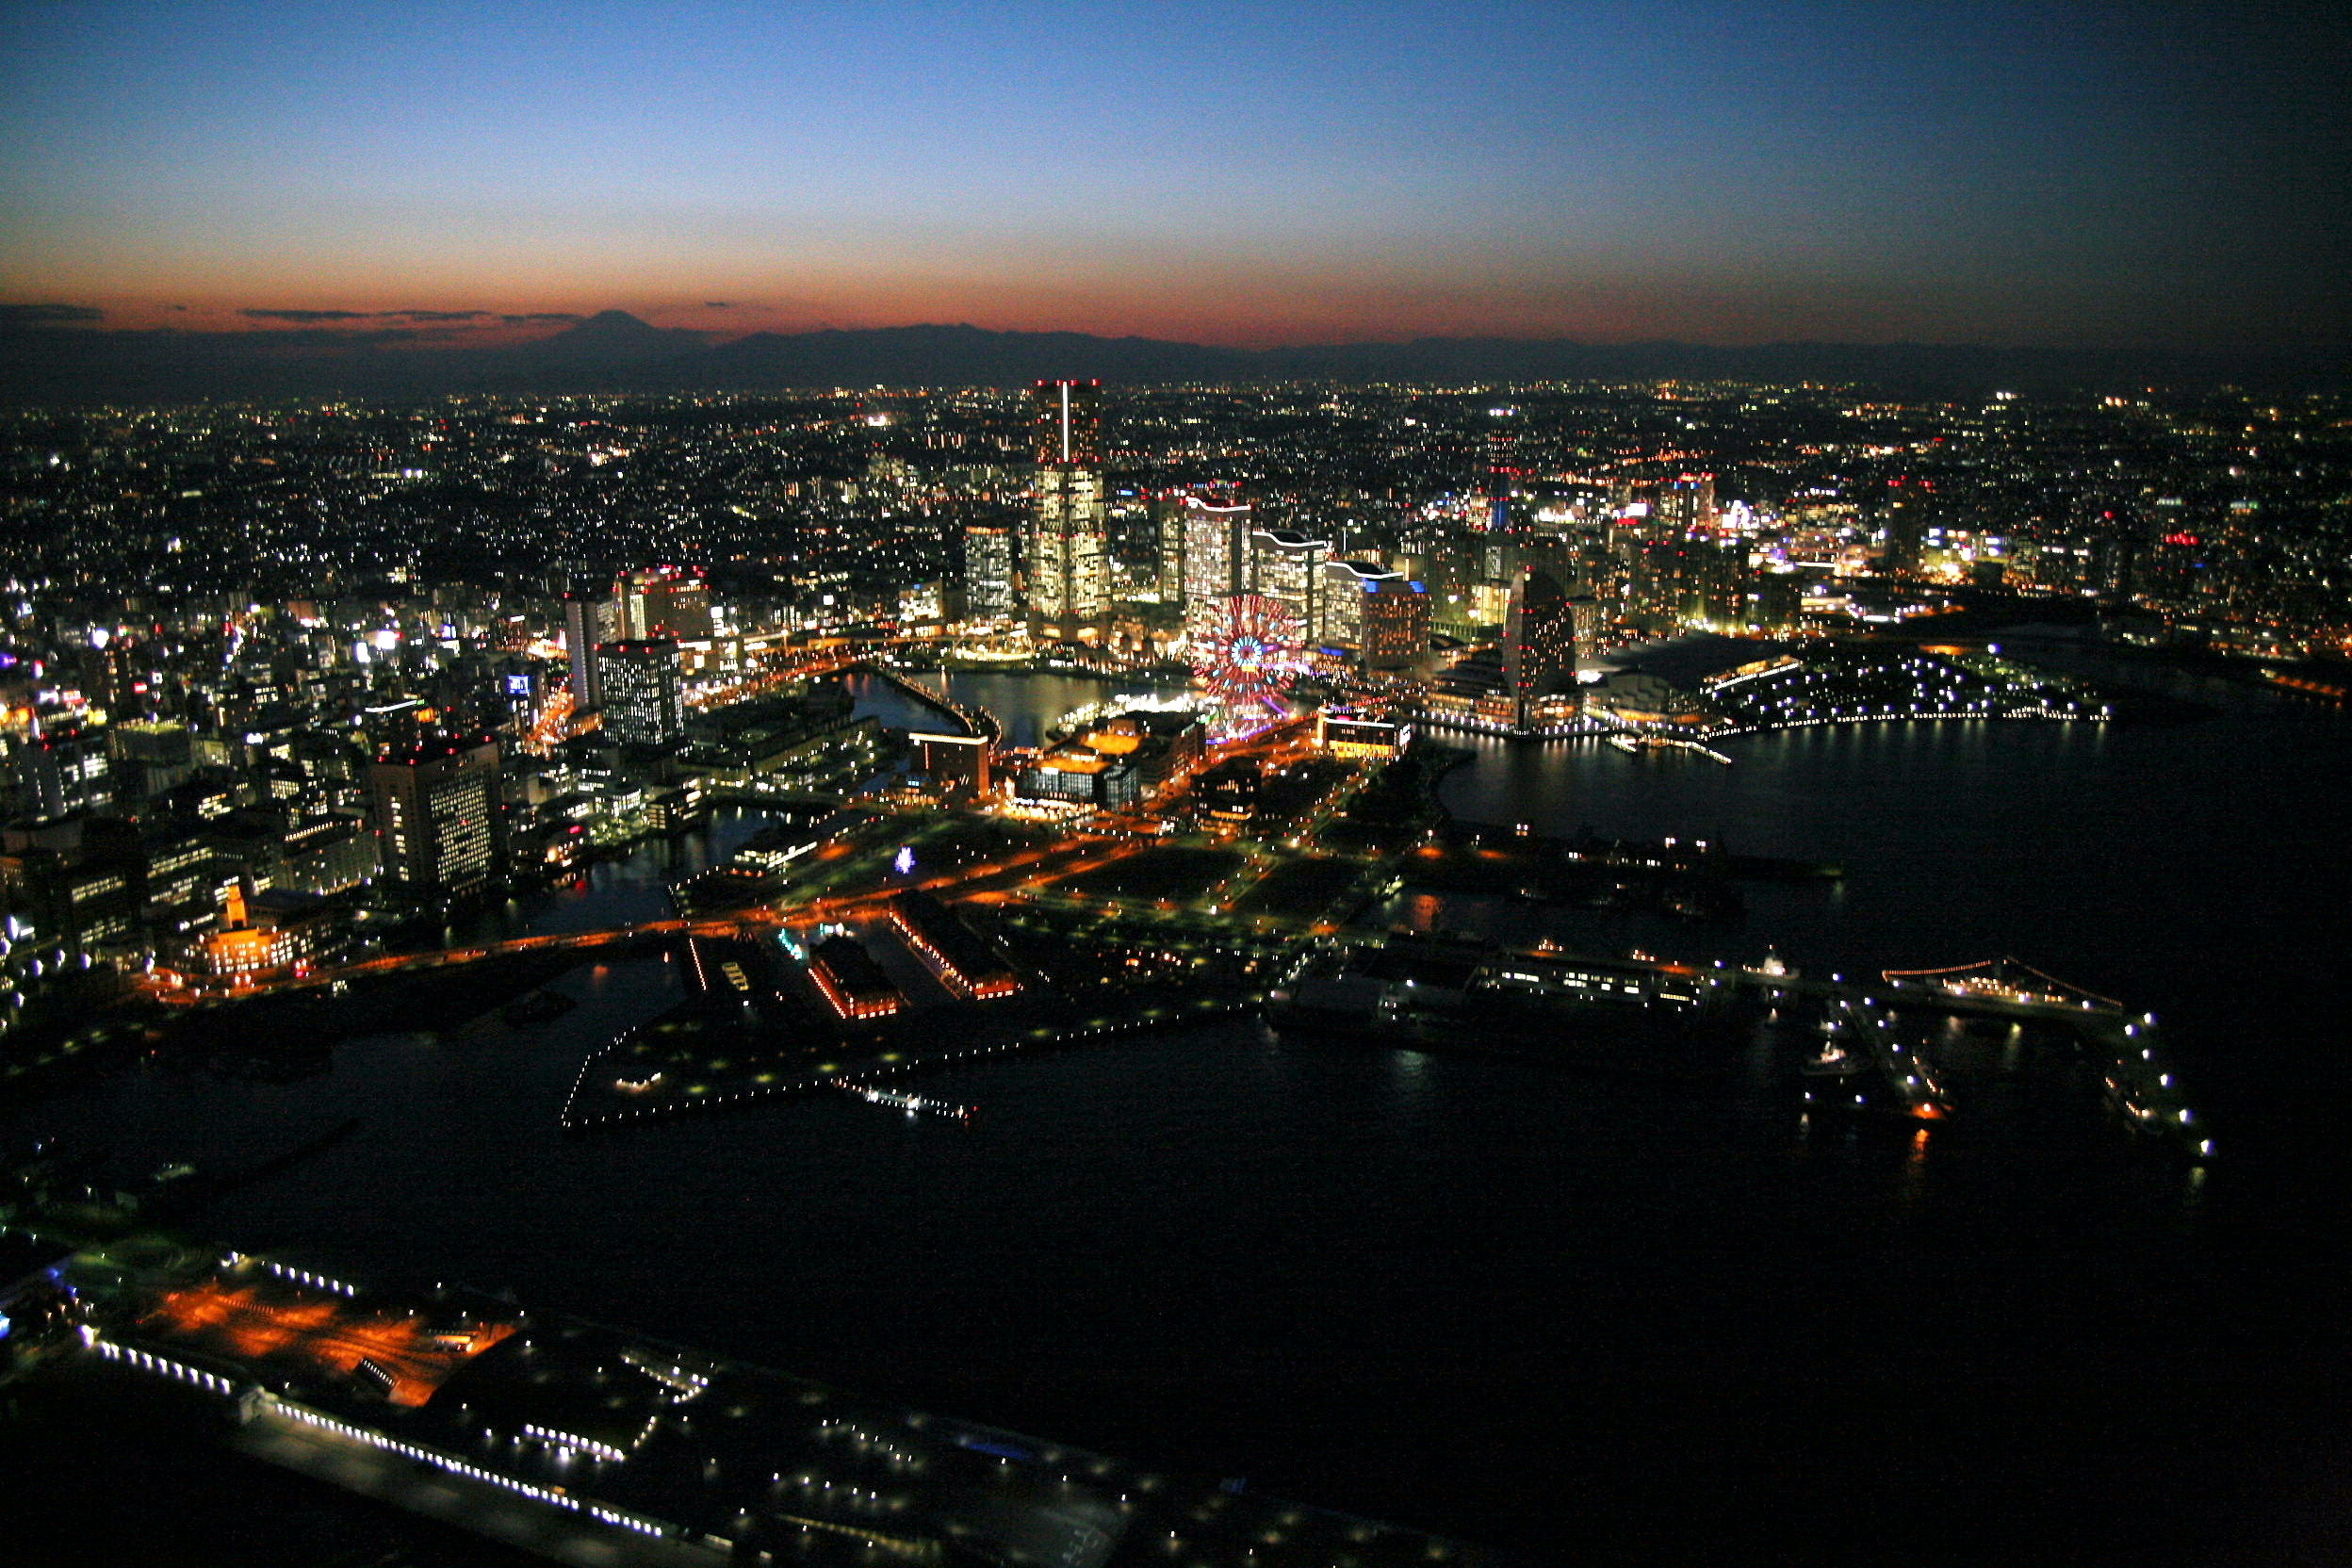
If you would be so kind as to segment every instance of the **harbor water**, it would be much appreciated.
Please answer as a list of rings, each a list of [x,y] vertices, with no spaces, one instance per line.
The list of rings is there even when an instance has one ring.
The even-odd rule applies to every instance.
[[[1951,1042],[1978,1095],[1931,1137],[1800,1127],[1784,1060],[1743,1045],[1706,1085],[1627,1080],[1224,1026],[942,1071],[907,1086],[977,1112],[964,1122],[826,1095],[574,1138],[554,1115],[584,1054],[679,994],[662,958],[584,965],[554,983],[580,1004],[551,1021],[342,1042],[320,1077],[260,1085],[153,1062],[0,1113],[11,1139],[53,1132],[139,1160],[232,1160],[345,1116],[362,1125],[283,1176],[229,1193],[200,1218],[220,1240],[378,1271],[458,1280],[906,1401],[1517,1549],[1532,1562],[2324,1561],[2342,1550],[2346,1462],[2329,1409],[2344,1393],[2332,1070],[2342,1042],[2352,728],[2250,707],[2182,725],[1919,724],[1780,732],[1725,742],[1733,765],[1577,743],[1514,747],[1472,740],[1444,795],[1457,816],[1559,834],[1720,839],[1740,853],[1841,862],[1837,882],[1748,886],[1743,917],[1708,923],[1503,900],[1399,894],[1367,921],[1737,964],[1774,949],[1807,972],[1955,963],[2007,954],[2161,1017],[2225,1149],[2205,1173],[2134,1150],[2093,1113],[2060,1046],[1959,1029]],[[730,817],[705,841],[648,848],[514,918],[544,930],[655,914],[665,884],[757,825]],[[956,674],[951,694],[998,712],[1018,743],[1106,688],[1074,677]],[[858,700],[892,724],[901,694],[866,686]]]

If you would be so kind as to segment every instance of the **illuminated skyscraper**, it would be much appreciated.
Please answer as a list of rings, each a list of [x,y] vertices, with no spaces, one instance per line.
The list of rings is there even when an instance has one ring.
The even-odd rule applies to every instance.
[[[1364,590],[1359,664],[1367,673],[1409,671],[1430,651],[1431,600],[1424,585],[1394,573],[1362,584]]]
[[[1218,623],[1230,596],[1250,590],[1249,547],[1251,510],[1248,504],[1214,505],[1191,496],[1185,498],[1182,567],[1183,595],[1187,633],[1197,635]]]
[[[965,529],[965,564],[966,614],[974,619],[1003,618],[1013,615],[1020,604],[1015,577],[1014,540],[1011,529],[973,525]]]
[[[1658,527],[1671,536],[1685,537],[1714,528],[1718,519],[1713,474],[1685,474],[1659,486],[1657,512]]]
[[[1536,700],[1573,689],[1576,655],[1574,604],[1556,580],[1545,573],[1523,567],[1516,574],[1504,624],[1502,645],[1504,686],[1513,705],[1513,727],[1525,731],[1533,722]]]
[[[1328,542],[1288,530],[1253,530],[1249,536],[1249,579],[1245,588],[1287,606],[1302,629],[1310,633],[1316,623],[1320,571],[1332,553]]]
[[[685,642],[711,638],[714,629],[708,582],[698,570],[665,565],[628,572],[614,585],[613,638],[617,641],[642,641],[666,637]]]
[[[1398,572],[1365,562],[1329,561],[1320,566],[1314,643],[1318,646],[1347,650],[1355,668],[1365,673],[1408,670],[1429,650],[1429,596],[1422,586]]]
[[[1361,562],[1331,561],[1322,564],[1316,613],[1308,637],[1311,646],[1354,649],[1360,645],[1363,634],[1363,599],[1372,584],[1384,576],[1396,575],[1375,564]]]
[[[1906,577],[1917,575],[1921,570],[1928,520],[1927,496],[1920,486],[1895,489],[1884,511],[1884,533],[1883,569],[1888,576]]]
[[[1151,496],[1149,505],[1152,522],[1157,569],[1155,584],[1161,604],[1181,604],[1184,597],[1185,531],[1187,524],[1187,498],[1174,492],[1164,492]]]
[[[610,643],[598,648],[598,662],[604,695],[604,732],[629,744],[662,745],[683,734],[683,711],[680,697],[680,658],[677,641],[664,638]]]
[[[1038,382],[1032,391],[1037,498],[1024,542],[1023,578],[1028,612],[1040,632],[1070,639],[1105,612],[1109,600],[1103,479],[1101,467],[1101,434],[1097,398],[1099,383],[1059,380]]]
[[[571,688],[575,709],[584,711],[601,707],[601,690],[596,662],[596,646],[606,639],[599,625],[599,613],[610,607],[603,598],[575,590],[564,595],[564,642],[569,664]]]
[[[1490,531],[1504,531],[1513,525],[1509,505],[1513,487],[1520,477],[1517,427],[1510,412],[1494,411],[1489,416],[1496,421],[1490,426],[1485,438],[1486,468],[1483,482],[1487,514],[1484,524]]]
[[[381,754],[367,769],[370,804],[380,839],[380,856],[384,875],[398,885],[427,893],[462,893],[483,886],[496,872],[499,770],[498,743],[489,736],[464,738],[433,737]]]

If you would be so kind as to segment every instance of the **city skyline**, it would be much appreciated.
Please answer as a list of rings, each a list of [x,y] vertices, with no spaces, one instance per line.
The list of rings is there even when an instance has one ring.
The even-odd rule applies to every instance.
[[[1929,397],[1789,383],[1097,387],[1068,376],[1037,386],[33,409],[0,416],[10,517],[0,627],[0,1249],[1,1460],[26,1478],[44,1539],[99,1512],[157,1560],[355,1562],[446,1527],[612,1561],[1060,1560],[1075,1568],[2029,1561],[2093,1534],[2122,1562],[2274,1560],[2174,1544],[2332,1530],[2268,1456],[2331,1428],[2340,1265],[2301,1243],[2296,1205],[2343,1187],[2339,1142],[2303,1110],[2333,1053],[2346,742],[2347,394]],[[1045,614],[1080,558],[1106,603]]]
[[[2344,42],[2342,24],[2279,8],[2224,15],[2198,6],[1956,8],[1922,3],[1863,11],[1819,5],[1765,15],[1723,6],[1364,6],[1305,17],[1262,8],[754,14],[704,5],[491,23],[432,6],[373,15],[201,6],[156,14],[71,5],[15,13],[0,172],[0,309],[13,325],[293,333],[295,346],[479,343],[528,337],[609,307],[717,335],[949,321],[1263,348],[1453,335],[1751,344],[1801,339],[2073,347],[2339,349],[2345,343],[2344,108],[2326,87]]]
[[[1432,0],[409,5],[23,0],[0,14],[0,1445],[17,1536],[160,1563],[813,1568],[1638,1568],[1712,1561],[1918,1567],[2352,1561],[2342,1494],[2351,1269],[2322,1238],[2352,1168],[2325,1096],[2344,1036],[2343,890],[2352,880],[2352,8],[2294,0]]]

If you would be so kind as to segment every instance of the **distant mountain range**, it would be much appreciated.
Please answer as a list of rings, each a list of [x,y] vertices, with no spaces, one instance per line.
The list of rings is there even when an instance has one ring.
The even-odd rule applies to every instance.
[[[819,387],[1013,385],[1055,376],[1096,377],[1111,384],[1315,381],[1459,384],[1676,379],[1843,382],[1924,394],[2234,384],[2273,390],[2352,385],[2352,357],[2340,351],[2304,354],[2057,350],[1800,342],[1735,348],[1670,342],[1593,345],[1571,340],[1465,337],[1256,350],[1069,333],[996,332],[963,324],[757,334],[724,340],[693,330],[658,328],[622,311],[600,312],[544,338],[490,347],[453,346],[416,326],[323,326],[235,333],[104,329],[37,308],[0,314],[0,402],[15,405],[346,396],[391,401],[466,392],[528,393],[754,391]]]

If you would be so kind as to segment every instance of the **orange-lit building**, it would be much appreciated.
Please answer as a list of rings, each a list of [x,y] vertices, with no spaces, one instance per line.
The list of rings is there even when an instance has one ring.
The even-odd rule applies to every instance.
[[[323,905],[311,900],[292,905],[275,897],[269,905],[250,897],[242,886],[232,887],[220,927],[200,937],[194,953],[201,972],[217,979],[249,982],[287,972],[320,956],[333,924],[333,913]]]
[[[1021,798],[1111,809],[1125,809],[1149,800],[1205,754],[1206,726],[1195,713],[1137,710],[1109,720],[1042,755],[1019,772],[1016,792]]]
[[[814,944],[808,971],[811,980],[839,1017],[847,1020],[871,1020],[897,1014],[904,1005],[904,995],[857,939],[845,935],[835,935]]]
[[[956,913],[927,893],[918,890],[904,894],[892,904],[889,918],[892,926],[912,950],[927,961],[950,988],[972,1000],[988,1000],[1013,995],[1021,988],[1012,967],[990,943],[972,929]]]
[[[1388,760],[1400,755],[1412,741],[1412,726],[1343,710],[1325,709],[1316,714],[1317,743],[1319,747],[1336,759],[1359,760]]]

